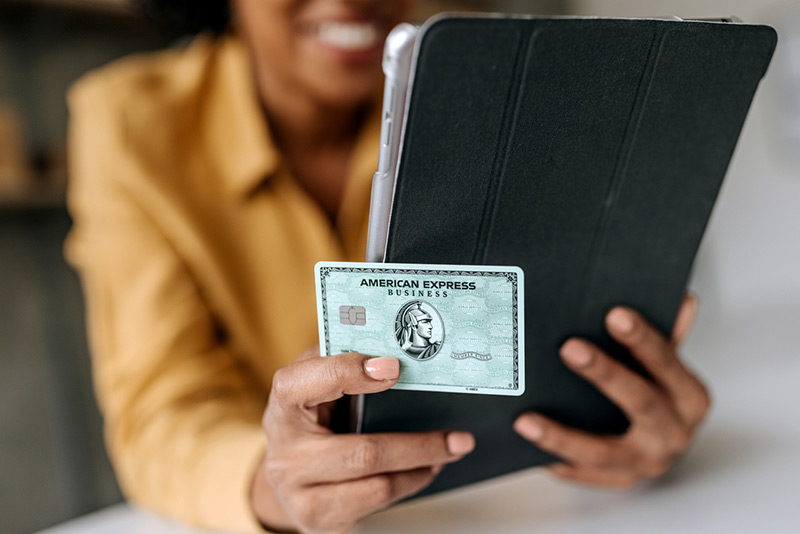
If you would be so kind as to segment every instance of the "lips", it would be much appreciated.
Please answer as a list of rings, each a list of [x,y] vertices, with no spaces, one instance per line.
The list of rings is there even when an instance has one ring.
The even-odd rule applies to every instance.
[[[316,36],[319,41],[323,44],[330,47],[348,51],[364,51],[373,49],[380,41],[381,33],[380,29],[375,23],[369,22],[349,22],[327,21],[320,24],[317,29]]]
[[[372,18],[368,20],[355,20],[329,19],[321,21],[308,27],[307,31],[317,44],[343,61],[350,63],[370,63],[379,60],[388,29],[387,24],[383,21]]]

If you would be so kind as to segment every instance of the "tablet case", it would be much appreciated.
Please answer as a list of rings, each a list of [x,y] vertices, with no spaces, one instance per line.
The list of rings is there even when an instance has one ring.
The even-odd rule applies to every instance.
[[[516,265],[525,271],[527,389],[522,397],[393,391],[363,397],[362,432],[415,431],[445,428],[468,430],[476,434],[477,448],[459,462],[447,466],[422,496],[555,460],[513,432],[512,423],[525,410],[535,410],[572,426],[602,434],[624,432],[629,422],[619,409],[561,363],[557,350],[570,335],[587,338],[640,372],[645,373],[604,331],[605,311],[620,303],[638,310],[665,334],[670,331],[685,288],[690,269],[757,85],[767,69],[778,37],[771,27],[740,24],[618,19],[442,18],[426,25],[420,33],[390,223],[385,262]]]

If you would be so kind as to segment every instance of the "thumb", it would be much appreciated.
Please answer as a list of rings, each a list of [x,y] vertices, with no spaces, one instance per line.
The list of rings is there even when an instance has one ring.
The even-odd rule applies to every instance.
[[[272,395],[276,396],[282,405],[295,407],[301,410],[312,408],[324,403],[334,401],[345,395],[353,395],[379,392],[390,388],[396,383],[400,369],[398,359],[390,357],[374,358],[370,356],[356,353],[350,353],[325,357],[311,358],[300,361],[279,370],[274,377]]]

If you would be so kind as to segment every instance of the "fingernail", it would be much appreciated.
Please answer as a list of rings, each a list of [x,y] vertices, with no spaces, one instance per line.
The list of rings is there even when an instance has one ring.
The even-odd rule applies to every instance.
[[[607,317],[607,324],[614,330],[622,334],[627,334],[633,331],[635,325],[633,316],[630,312],[622,308],[618,307],[610,311]]]
[[[522,436],[531,441],[538,441],[542,438],[544,431],[542,424],[533,416],[527,415],[529,416],[522,416],[517,419],[514,424],[514,429]]]
[[[398,359],[391,357],[377,357],[366,360],[364,365],[366,373],[374,380],[392,380],[398,378],[400,368]]]
[[[446,439],[448,451],[452,455],[464,455],[470,453],[475,447],[475,439],[473,435],[467,432],[457,431],[453,431],[448,434]]]
[[[572,339],[567,341],[561,348],[560,353],[563,359],[568,363],[575,367],[583,367],[589,364],[593,358],[593,354],[590,348],[582,341]]]

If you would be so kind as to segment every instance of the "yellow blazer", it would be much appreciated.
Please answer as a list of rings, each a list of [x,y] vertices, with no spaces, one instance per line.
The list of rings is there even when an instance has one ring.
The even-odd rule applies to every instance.
[[[313,268],[318,260],[363,261],[371,177],[377,166],[379,115],[375,114],[366,125],[355,152],[340,212],[334,223],[286,172],[259,107],[244,46],[233,37],[216,40],[201,36],[186,49],[127,59],[83,77],[70,92],[70,184],[68,204],[75,223],[66,243],[66,255],[82,277],[88,309],[88,325],[97,395],[105,420],[107,445],[124,493],[132,501],[202,527],[241,531],[259,529],[247,505],[250,479],[267,443],[259,425],[275,370],[292,362],[303,350],[318,343]]]

